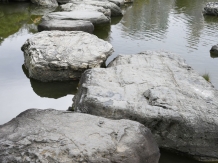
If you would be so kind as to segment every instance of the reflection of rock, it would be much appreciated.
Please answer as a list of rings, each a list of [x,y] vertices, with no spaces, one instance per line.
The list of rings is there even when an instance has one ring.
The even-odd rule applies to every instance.
[[[105,40],[109,41],[109,38],[111,29],[111,25],[105,25],[103,26],[99,26],[95,27],[95,29],[93,33],[95,35],[99,38]]]
[[[71,94],[73,95],[77,92],[78,82],[78,81],[60,82],[52,82],[46,83],[34,80],[35,79],[30,79],[30,82],[34,92],[39,96],[41,97],[56,98],[54,99],[60,98],[67,95]],[[26,69],[24,65],[22,65],[22,67],[23,71],[27,78],[29,78],[28,70]]]
[[[213,15],[218,16],[218,2],[208,2],[204,8],[203,13],[209,15]]]
[[[122,16],[118,16],[116,17],[112,17],[111,20],[111,25],[115,25],[119,23],[123,17]]]
[[[149,129],[137,122],[126,120],[112,120],[87,114],[75,113],[67,111],[61,111],[50,109],[43,110],[35,109],[30,109],[23,112],[6,124],[0,126],[0,140],[1,144],[0,153],[0,162],[3,163],[34,163],[38,162],[45,163],[158,163],[160,155],[158,147]]]
[[[218,147],[217,143],[218,127],[218,92],[214,87],[187,65],[181,57],[167,52],[155,52],[148,51],[137,54],[131,55],[122,55],[118,57],[105,68],[98,68],[85,71],[80,80],[78,92],[74,97],[73,104],[75,111],[116,119],[129,119],[137,121],[150,128],[156,139],[160,147],[177,152],[190,155],[192,157],[204,161],[218,160]]]
[[[212,58],[217,58],[218,56],[218,44],[213,46],[212,47],[210,51],[210,52]]]
[[[94,29],[94,28],[93,24],[89,21],[77,20],[52,20],[48,21],[42,21],[38,26],[38,32],[43,31],[59,30],[62,31],[82,31],[90,33],[93,33]]]
[[[107,42],[97,38],[96,36],[89,34],[85,32],[77,31],[44,31],[34,35],[32,38],[28,39],[22,47],[23,52],[24,50],[25,65],[29,72],[30,77],[38,80],[46,82],[51,81],[59,81],[74,80],[80,78],[81,74],[87,69],[98,67],[104,64],[105,60],[110,56],[113,51],[112,45]]]

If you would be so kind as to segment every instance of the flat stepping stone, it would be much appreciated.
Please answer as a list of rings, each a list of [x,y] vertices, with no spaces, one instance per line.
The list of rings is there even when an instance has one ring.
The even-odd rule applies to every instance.
[[[33,78],[44,82],[53,81],[57,81],[74,80],[80,78],[81,74],[87,69],[98,67],[104,64],[107,58],[112,54],[113,50],[112,45],[105,41],[100,39],[97,37],[88,33],[79,31],[43,31],[36,34],[31,38],[26,41],[22,47],[24,53],[25,65],[29,73],[30,78]]]
[[[121,10],[120,7],[113,3],[108,1],[104,1],[92,0],[70,0],[70,2],[68,3],[81,4],[81,3],[84,4],[91,5],[105,8],[106,9],[110,9],[111,11],[111,16],[119,16],[123,15]]]
[[[203,13],[207,15],[213,15],[218,16],[218,2],[208,2],[204,8]]]
[[[89,21],[95,25],[106,24],[110,23],[110,18],[107,17],[103,14],[99,12],[91,11],[74,11],[70,12],[54,12],[46,15],[42,17],[42,21],[60,20],[80,20]]]
[[[73,3],[66,3],[68,4],[61,5],[60,8],[61,11],[65,11],[69,12],[74,11],[92,11],[99,12],[103,13],[106,17],[110,18],[111,16],[111,11],[110,9],[106,9],[100,6],[96,6],[88,4],[80,3],[77,4]]]
[[[49,7],[57,7],[58,5],[57,1],[55,0],[31,0],[31,2],[40,6]]]
[[[100,117],[85,114],[75,113],[64,111],[59,111],[50,109],[44,110],[34,109],[30,109],[25,111],[9,122],[0,126],[0,146],[1,144],[0,153],[0,163],[10,163],[15,162],[19,163],[24,162],[55,162],[59,163],[63,162],[68,163],[110,163],[114,162],[137,163],[158,163],[160,155],[158,147],[149,129],[145,127],[140,123],[128,120],[112,120]]]
[[[123,55],[119,56],[106,68],[99,68],[88,70],[82,75],[79,85],[78,91],[73,100],[73,107],[75,111],[116,119],[131,119],[139,122],[150,128],[158,143],[159,147],[186,154],[196,159],[203,161],[218,161],[218,147],[217,143],[218,127],[218,91],[208,82],[185,63],[184,59],[171,53],[146,51],[138,54],[130,55]]]
[[[58,30],[63,31],[82,31],[90,33],[93,33],[94,29],[94,25],[90,22],[89,21],[77,20],[52,20],[48,21],[42,21],[38,26],[38,30],[39,32],[44,31]]]

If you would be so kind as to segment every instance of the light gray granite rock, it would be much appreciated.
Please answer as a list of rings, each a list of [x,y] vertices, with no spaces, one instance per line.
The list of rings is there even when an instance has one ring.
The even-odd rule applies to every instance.
[[[38,26],[38,32],[43,31],[59,30],[62,31],[82,31],[90,33],[93,33],[94,29],[94,25],[89,21],[77,20],[52,20],[48,21],[42,21]]]
[[[89,21],[95,25],[106,24],[110,23],[110,18],[107,17],[102,13],[94,11],[73,11],[71,12],[54,12],[46,15],[42,17],[42,21],[60,20],[82,20]]]
[[[81,74],[84,70],[96,67],[103,65],[108,56],[110,56],[113,51],[112,45],[105,41],[100,39],[93,35],[89,34],[85,32],[77,31],[43,31],[36,34],[31,38],[26,41],[22,47],[23,53],[24,51],[25,66],[29,72],[30,77],[44,82],[51,81],[57,81],[72,80],[80,78]]]
[[[103,14],[109,18],[111,17],[111,11],[110,9],[106,9],[100,6],[96,6],[83,3],[66,3],[68,4],[61,5],[60,8],[61,11],[71,12],[72,11],[95,11],[103,13]]]
[[[50,109],[44,110],[34,109],[30,109],[25,111],[9,122],[0,126],[0,163],[10,163],[14,162],[19,163],[36,162],[49,163],[119,163],[158,163],[159,157],[160,156],[158,147],[149,129],[137,122],[126,120],[111,120],[104,118],[85,114],[75,113],[64,111],[59,111]]]
[[[204,8],[203,13],[207,15],[213,15],[218,16],[218,2],[210,2],[206,3],[206,6]]]
[[[57,7],[58,5],[57,1],[55,0],[31,0],[31,2],[40,6],[51,7]]]
[[[78,4],[82,4],[80,3],[84,4],[96,6],[105,8],[106,9],[110,9],[111,11],[111,16],[119,16],[123,15],[121,10],[120,7],[119,7],[115,4],[111,2],[107,1],[90,0],[89,0],[70,0],[70,3]]]
[[[85,71],[80,80],[78,92],[74,97],[74,102],[73,106],[76,111],[116,119],[131,119],[139,122],[150,128],[156,139],[160,147],[166,149],[185,154],[202,161],[211,161],[218,160],[218,141],[217,137],[218,133],[218,91],[209,83],[198,74],[189,66],[184,61],[181,57],[167,52],[146,51],[135,55],[123,55],[119,56],[105,69],[98,68]]]

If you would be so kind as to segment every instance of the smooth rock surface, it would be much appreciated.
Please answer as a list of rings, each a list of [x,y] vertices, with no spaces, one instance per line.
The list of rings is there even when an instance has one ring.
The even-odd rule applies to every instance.
[[[90,33],[93,33],[94,29],[94,25],[90,22],[89,21],[77,20],[52,20],[48,21],[42,21],[38,26],[38,32],[43,31],[59,30],[62,31],[82,31]]]
[[[218,133],[218,91],[209,83],[198,74],[189,66],[184,61],[181,57],[167,52],[157,52],[148,51],[133,55],[122,55],[118,57],[105,69],[98,68],[85,71],[80,80],[78,93],[74,97],[74,111],[86,113],[116,119],[131,119],[139,122],[150,128],[158,143],[159,147],[188,155],[199,160],[208,161],[218,160],[218,141],[217,137]]]
[[[119,7],[115,4],[111,2],[107,1],[90,0],[89,0],[70,0],[70,3],[78,4],[82,4],[80,3],[84,4],[96,6],[105,8],[106,9],[110,9],[111,11],[111,16],[119,16],[123,15],[121,10],[120,7]]]
[[[125,120],[111,120],[104,118],[85,114],[75,113],[64,111],[60,111],[49,109],[45,110],[33,109],[29,109],[18,116],[9,122],[1,126],[0,127],[0,163],[10,163],[14,162],[19,163],[29,162],[56,163],[124,163],[158,163],[159,157],[159,150],[155,141],[149,129],[148,129],[141,124],[133,121]]]
[[[218,2],[208,2],[204,8],[203,13],[207,15],[213,15],[218,16]]]
[[[82,20],[89,21],[95,25],[106,24],[110,23],[110,18],[106,17],[103,13],[92,11],[73,11],[71,12],[54,12],[46,15],[42,17],[42,21],[60,20]]]
[[[100,6],[96,6],[82,3],[74,4],[76,3],[66,3],[68,4],[61,5],[60,8],[61,11],[68,11],[66,12],[73,11],[91,11],[100,12],[104,14],[106,16],[110,18],[111,16],[111,11],[110,9],[106,9]]]
[[[80,78],[81,74],[84,70],[96,67],[103,65],[108,56],[110,56],[113,51],[112,45],[107,42],[100,39],[93,35],[89,34],[85,32],[77,31],[43,31],[36,34],[31,38],[26,41],[22,47],[22,49],[24,52],[25,66],[29,72],[30,77],[44,82],[51,81],[55,81],[74,80]]]
[[[31,0],[31,2],[40,6],[51,7],[57,7],[58,5],[57,1],[55,0]]]

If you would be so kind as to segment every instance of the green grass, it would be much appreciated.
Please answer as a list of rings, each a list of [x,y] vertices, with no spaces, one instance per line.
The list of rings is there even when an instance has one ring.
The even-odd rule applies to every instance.
[[[210,82],[210,77],[209,73],[206,73],[201,76],[207,81]]]

